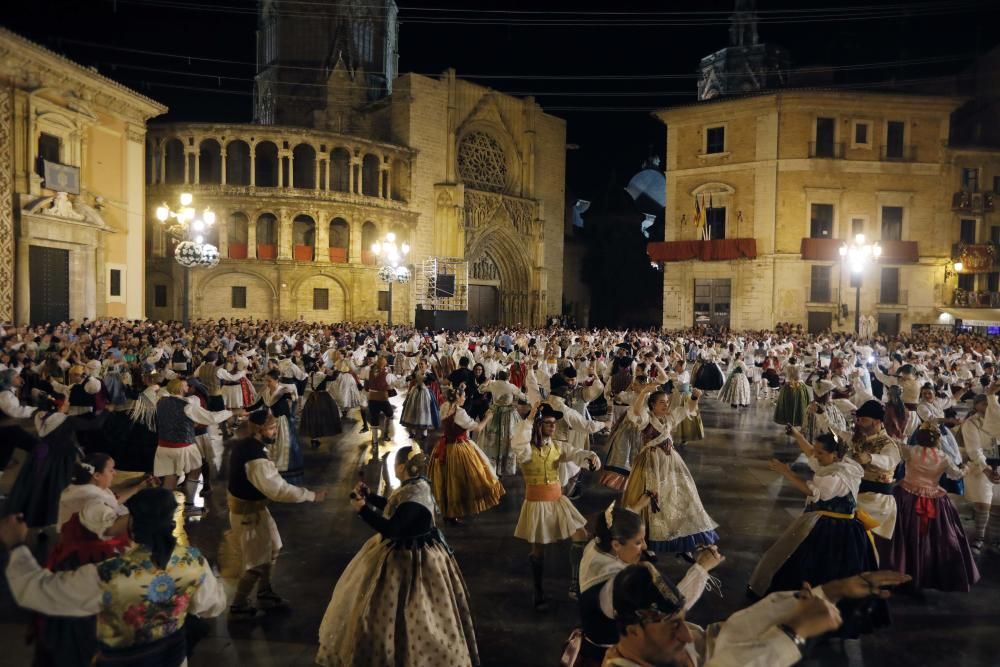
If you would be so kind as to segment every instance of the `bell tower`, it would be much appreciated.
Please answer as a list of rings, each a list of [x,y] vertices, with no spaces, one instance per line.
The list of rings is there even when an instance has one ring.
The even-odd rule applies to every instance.
[[[325,112],[328,98],[328,82],[342,81],[342,77],[330,77],[335,69],[346,71],[354,87],[364,92],[364,101],[375,101],[390,94],[398,69],[398,9],[394,0],[328,0],[305,4],[283,0],[258,0],[257,61],[254,92],[254,120],[258,123],[309,127],[313,125],[317,112]]]

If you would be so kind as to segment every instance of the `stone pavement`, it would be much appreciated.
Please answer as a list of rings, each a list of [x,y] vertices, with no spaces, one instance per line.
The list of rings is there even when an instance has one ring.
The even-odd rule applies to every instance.
[[[328,487],[331,496],[324,505],[271,506],[285,543],[275,576],[275,589],[293,603],[292,612],[269,615],[258,622],[228,623],[225,617],[211,621],[211,635],[199,644],[190,667],[252,667],[313,665],[318,627],[338,575],[371,532],[368,527],[350,513],[347,496],[367,451],[368,439],[357,433],[359,424],[347,420],[351,432],[326,442],[316,451],[305,451],[308,487]],[[772,454],[791,462],[798,450],[770,420],[771,405],[762,403],[738,412],[707,398],[702,406],[707,439],[679,448],[698,485],[704,505],[718,523],[725,562],[714,572],[722,582],[722,596],[708,591],[688,616],[695,624],[716,621],[745,606],[746,580],[761,555],[802,507],[802,497],[766,468]],[[557,666],[563,642],[577,622],[576,606],[564,595],[569,583],[568,545],[551,546],[547,556],[548,588],[556,603],[546,615],[532,611],[526,545],[512,536],[523,497],[523,483],[517,477],[504,480],[508,491],[500,506],[458,527],[446,526],[446,534],[469,585],[483,665]],[[927,592],[925,600],[897,596],[892,602],[894,626],[856,642],[831,642],[816,649],[805,665],[901,665],[974,667],[1000,664],[996,631],[1000,626],[1000,556],[987,554],[982,560],[983,580],[968,595]],[[25,613],[15,610],[8,592],[0,591],[0,666],[30,665],[30,651],[23,645]],[[227,528],[222,484],[208,504],[212,512],[199,523],[189,525],[190,539],[214,559],[222,532]],[[578,506],[586,515],[604,508],[614,497],[610,491],[590,482]],[[687,564],[672,558],[661,558],[663,570],[679,579]],[[963,501],[959,508],[967,520],[972,512]],[[400,428],[395,446],[407,442]]]

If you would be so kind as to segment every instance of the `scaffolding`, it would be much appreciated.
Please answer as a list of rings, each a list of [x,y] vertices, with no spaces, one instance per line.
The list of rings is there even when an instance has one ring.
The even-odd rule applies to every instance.
[[[424,259],[415,281],[416,299],[418,305],[424,310],[468,311],[468,264],[464,259],[447,257],[436,257]]]

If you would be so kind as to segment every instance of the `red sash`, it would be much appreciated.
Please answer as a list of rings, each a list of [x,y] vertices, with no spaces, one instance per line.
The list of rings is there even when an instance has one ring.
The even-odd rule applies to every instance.
[[[446,452],[448,443],[446,436],[442,435],[439,439],[434,449],[433,456],[439,461],[444,462],[446,458]],[[468,435],[464,433],[455,438],[452,444],[460,442],[468,442]]]

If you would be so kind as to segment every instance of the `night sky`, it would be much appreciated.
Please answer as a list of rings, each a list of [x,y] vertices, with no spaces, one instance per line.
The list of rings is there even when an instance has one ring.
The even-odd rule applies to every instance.
[[[650,109],[694,100],[698,59],[728,43],[728,16],[733,0],[580,3],[508,0],[502,3],[435,0],[400,0],[400,70],[434,75],[451,66],[461,75],[505,92],[534,95],[547,110],[568,120],[569,141],[580,148],[569,153],[568,188],[574,195],[595,199],[613,183],[620,188],[651,151],[663,155],[664,128],[649,116]],[[36,0],[5,3],[1,24],[170,106],[167,120],[250,121],[255,54],[256,2],[251,0]],[[968,66],[974,56],[997,45],[1000,3],[976,1],[875,3],[876,9],[865,8],[858,0],[815,2],[759,0],[761,40],[786,47],[796,67],[830,65],[840,68],[826,76],[836,85],[941,76]],[[314,11],[320,0],[299,0],[299,11]]]

